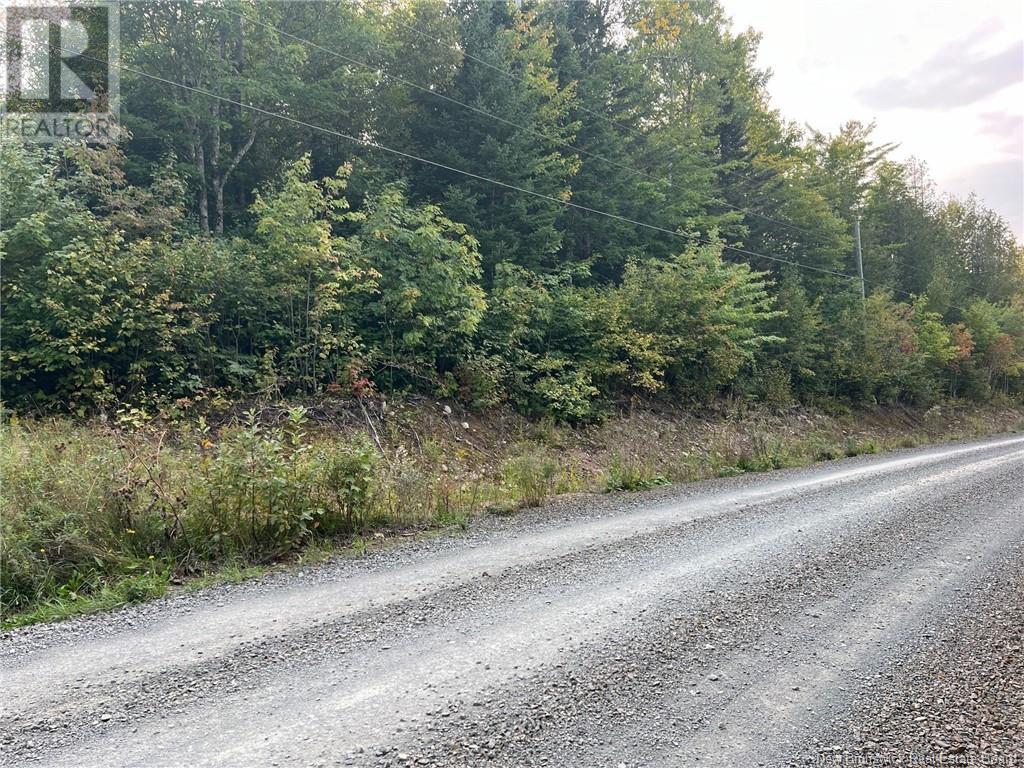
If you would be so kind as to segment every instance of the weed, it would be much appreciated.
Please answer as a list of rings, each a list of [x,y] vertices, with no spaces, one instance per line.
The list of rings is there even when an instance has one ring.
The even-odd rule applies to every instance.
[[[686,433],[687,451],[678,450],[677,431],[647,434],[665,453],[654,454],[643,444],[612,457],[606,470],[596,473],[586,462],[561,460],[575,438],[568,428],[543,423],[536,431],[548,444],[521,444],[510,458],[466,471],[479,456],[458,446],[454,455],[425,434],[415,458],[398,442],[384,442],[388,454],[364,437],[309,436],[306,411],[297,407],[283,414],[254,412],[215,431],[201,418],[169,425],[140,411],[125,411],[109,423],[10,421],[0,426],[0,518],[0,604],[8,626],[110,608],[163,594],[173,579],[195,587],[252,577],[281,557],[312,564],[350,547],[362,554],[375,527],[465,528],[475,513],[508,514],[520,506],[539,506],[550,496],[600,484],[607,490],[640,490],[662,484],[773,469],[915,445],[935,439],[956,439],[979,430],[1006,430],[1020,424],[1003,416],[983,419],[961,414],[910,434],[877,437],[863,424],[864,438],[837,439],[838,428],[852,426],[852,419],[822,424],[804,436],[768,426],[755,429],[740,421],[711,424],[698,440]],[[748,406],[734,401],[734,416]]]
[[[853,457],[864,454],[874,454],[879,452],[880,448],[877,442],[873,440],[868,440],[858,441],[849,437],[845,444],[844,455],[848,457]]]
[[[169,582],[166,573],[147,573],[139,575],[120,577],[88,593],[82,593],[66,590],[59,590],[51,597],[43,601],[34,603],[31,607],[21,612],[9,615],[5,614],[0,628],[7,629],[39,622],[60,620],[71,616],[108,610],[132,603],[138,603],[164,595]]]
[[[799,457],[793,448],[787,448],[779,440],[767,437],[757,432],[752,438],[750,447],[738,454],[735,466],[743,472],[760,472],[794,466],[800,463]]]
[[[612,458],[605,481],[605,490],[609,492],[616,491],[636,491],[648,489],[670,483],[664,476],[654,471],[650,464],[635,457],[624,458],[617,455]]]
[[[468,516],[462,512],[446,511],[439,514],[436,521],[443,527],[456,528],[465,531],[468,527]]]
[[[838,448],[831,446],[819,448],[814,456],[816,461],[832,461],[840,458],[842,454]]]
[[[731,477],[743,474],[744,470],[737,466],[731,465],[726,465],[718,468],[716,475],[718,477]]]
[[[532,448],[506,461],[503,467],[503,475],[514,496],[523,506],[530,507],[540,506],[553,491],[559,464],[544,451],[538,448]]]
[[[267,572],[268,567],[248,564],[244,560],[232,559],[222,564],[215,570],[189,579],[184,585],[184,589],[192,591],[224,583],[238,583]],[[301,556],[297,562],[303,563],[308,561]]]
[[[533,440],[542,445],[556,448],[561,445],[563,438],[562,431],[555,419],[549,416],[545,416],[532,425],[531,433]]]
[[[266,428],[254,412],[240,424],[225,430],[215,444],[205,423],[183,433],[172,449],[164,432],[79,427],[63,423],[1,427],[0,466],[4,481],[0,496],[4,528],[0,546],[0,595],[5,613],[46,605],[76,605],[107,592],[101,601],[130,602],[152,592],[153,568],[193,575],[234,561],[265,562],[333,535],[355,531],[369,519],[378,476],[376,454],[365,440],[313,442],[304,434],[305,412],[293,408],[282,427]]]

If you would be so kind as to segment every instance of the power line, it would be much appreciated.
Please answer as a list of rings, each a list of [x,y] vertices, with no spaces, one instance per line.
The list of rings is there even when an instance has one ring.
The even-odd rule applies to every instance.
[[[716,203],[740,212],[807,234],[814,235],[815,233],[804,227],[738,206],[723,200],[715,200]],[[473,55],[456,45],[447,46],[458,51],[462,56],[490,69],[513,81],[521,82],[522,78],[505,69],[483,59]],[[589,109],[581,105],[576,105],[576,109],[622,129],[624,131],[640,138],[648,144],[648,137],[630,126],[615,120],[603,114]],[[444,45],[443,41],[395,18],[388,17],[393,23],[426,39]],[[665,184],[674,189],[678,189],[669,180],[632,169],[635,172]]]
[[[625,171],[666,185],[673,189],[680,189],[668,180],[610,159],[600,154],[582,148],[562,139],[550,136],[529,126],[510,120],[480,107],[477,107],[387,71],[380,67],[339,52],[260,20],[225,7],[227,13],[347,62],[445,101],[519,129],[584,155],[594,158]],[[808,234],[815,233],[797,225],[760,214],[724,201],[714,202]],[[521,80],[510,72],[458,48],[462,55],[485,66],[516,82]],[[603,115],[578,105],[580,110],[618,126],[646,140],[646,136],[634,131],[629,127]],[[416,28],[397,19],[389,17],[390,21],[433,42],[443,43]],[[757,256],[769,257],[730,246],[730,250]],[[864,282],[864,277],[841,273],[847,277]],[[914,295],[904,291],[899,291],[909,296]],[[675,57],[657,57],[671,60]],[[682,233],[676,233],[682,236],[693,237]]]
[[[483,108],[472,105],[415,82],[389,72],[380,67],[338,52],[264,22],[235,11],[226,10],[231,14],[313,48],[338,58],[348,63],[360,66],[377,74],[427,94],[536,136],[586,156],[591,157],[632,174],[643,176],[651,180],[669,184],[674,189],[678,189],[666,180],[610,159],[602,155],[575,145],[563,139],[549,135],[532,127],[508,119]]]
[[[927,294],[918,294],[893,287],[888,287],[882,284],[878,281],[874,281],[873,284],[877,287],[881,287],[896,294],[910,298],[920,298],[921,296]],[[966,308],[946,302],[945,306],[951,309],[957,310],[960,312],[968,312]],[[872,281],[868,280],[868,284],[872,284]]]
[[[521,79],[510,72],[470,53],[455,45],[449,45],[449,47],[460,52],[463,57],[476,62],[512,80],[519,82]],[[579,110],[598,118],[627,132],[632,130],[628,125],[619,122],[601,113],[589,109],[581,105],[577,105]],[[401,27],[418,35],[427,40],[444,45],[443,41],[395,18],[389,17],[390,21]]]
[[[897,266],[897,272],[905,271],[909,273],[934,279],[936,264],[931,268],[911,264],[901,260]],[[903,246],[900,245],[891,250],[888,255],[891,261],[895,259],[895,252]],[[945,270],[941,263],[938,267]],[[885,246],[879,246],[880,248],[885,249]]]
[[[468,171],[393,148],[365,138],[355,136],[223,96],[208,90],[151,74],[118,62],[117,66],[124,71],[158,82],[202,95],[264,116],[278,119],[316,131],[348,140],[352,142],[498,186],[579,210],[602,216],[691,241],[690,236],[662,227],[576,203]],[[853,279],[849,274],[825,268],[802,264],[794,261],[712,241],[704,241],[704,245],[717,245],[723,249],[780,263],[788,264],[795,267],[848,279]],[[110,65],[107,61],[81,53],[75,52],[77,57]],[[58,45],[47,43],[48,47],[66,52],[71,51]],[[5,32],[8,37],[15,37],[9,32]]]
[[[562,139],[548,135],[531,127],[508,119],[482,108],[474,106],[397,75],[393,75],[382,68],[339,52],[281,29],[270,24],[229,9],[225,9],[227,13],[335,57],[350,64],[362,67],[377,74],[445,101],[490,118],[589,157],[602,161],[613,167],[666,185],[672,189],[683,191],[668,180],[610,159],[600,154],[582,148]],[[753,215],[761,215],[721,201],[716,201]],[[396,21],[400,25],[422,34],[410,26]],[[507,77],[514,77],[509,72],[503,72]],[[847,277],[854,277],[843,273]]]
[[[515,127],[583,154],[598,159],[622,170],[665,184],[673,189],[680,189],[669,180],[617,162],[603,156],[497,115],[481,108],[475,107],[416,83],[388,73],[381,68],[352,58],[258,20],[246,17],[241,13],[229,11],[240,18],[247,18],[252,22],[347,61],[373,70],[378,73],[449,102]],[[778,219],[717,199],[713,204],[719,204],[813,236],[812,231],[793,223]],[[457,50],[463,57],[476,62],[500,74],[511,81],[521,82],[521,78],[507,70],[469,53],[457,45],[449,45],[453,50]],[[648,137],[632,128],[602,114],[577,105],[577,109],[616,126],[646,141]],[[444,45],[443,41],[389,15],[389,21],[430,41]],[[748,254],[769,257],[733,247],[728,247],[732,250]],[[840,273],[846,277],[863,282],[864,277]],[[896,292],[909,296],[914,294],[893,288]],[[923,274],[918,268],[906,265],[908,269]],[[676,57],[653,57],[672,60]]]

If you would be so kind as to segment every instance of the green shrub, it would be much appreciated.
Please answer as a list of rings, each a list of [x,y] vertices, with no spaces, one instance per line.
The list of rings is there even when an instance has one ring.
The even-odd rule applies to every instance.
[[[341,532],[351,532],[366,523],[372,506],[372,498],[379,474],[379,455],[366,437],[362,436],[349,444],[327,444],[314,453],[313,461],[319,468],[319,491],[324,502],[322,518],[317,521],[321,533],[330,534]]]
[[[618,455],[614,456],[608,469],[605,484],[606,491],[637,491],[668,484],[668,480],[660,474],[656,473],[648,463],[635,457],[624,458]]]
[[[210,454],[204,455],[189,485],[190,520],[210,556],[225,557],[240,552],[257,561],[278,556],[313,538],[356,531],[367,519],[377,476],[377,455],[365,438],[349,442],[308,443],[304,438],[305,416],[301,409],[292,409],[285,427],[264,428],[251,412],[243,426],[225,435]]]
[[[195,571],[212,564],[235,560],[263,562],[317,539],[356,531],[374,515],[379,472],[377,453],[366,439],[310,441],[303,432],[305,414],[294,408],[283,426],[265,427],[254,412],[240,425],[226,429],[215,443],[204,425],[171,447],[159,434],[64,424],[3,427],[0,466],[4,479],[0,495],[3,530],[0,539],[0,578],[4,610],[23,609],[34,604],[99,596],[108,585],[131,576],[116,597],[129,602],[154,590],[153,569]]]
[[[815,461],[832,461],[840,458],[841,453],[837,448],[830,446],[818,449],[815,455]]]
[[[752,439],[750,447],[737,454],[735,466],[745,472],[761,472],[793,466],[800,463],[799,458],[792,449],[786,448],[779,440],[760,434],[755,434]]]
[[[874,454],[879,452],[880,448],[878,444],[873,440],[868,440],[860,441],[852,438],[848,438],[845,444],[844,453],[846,457],[853,457],[864,454]]]
[[[531,449],[526,452],[510,459],[503,466],[503,473],[506,483],[511,489],[514,495],[524,506],[533,507],[540,506],[553,491],[559,464],[547,453],[538,449]]]
[[[778,361],[771,361],[760,374],[758,390],[761,400],[770,406],[777,408],[781,408],[791,405],[794,400],[791,374]]]
[[[227,433],[209,454],[203,456],[189,483],[189,535],[193,535],[206,556],[225,557],[241,552],[256,560],[272,557],[287,551],[309,537],[323,511],[316,498],[317,479],[312,462],[305,460],[308,447],[289,441],[281,428],[264,428],[251,411],[244,426]]]

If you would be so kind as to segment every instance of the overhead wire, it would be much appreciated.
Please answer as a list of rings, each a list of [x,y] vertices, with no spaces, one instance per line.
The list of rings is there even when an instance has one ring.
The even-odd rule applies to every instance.
[[[270,24],[226,8],[227,13],[332,56],[347,63],[362,67],[377,74],[447,102],[508,125],[586,156],[594,158],[614,167],[634,175],[638,175],[658,183],[665,184],[672,189],[682,191],[679,187],[668,180],[610,159],[600,154],[583,148],[563,139],[551,136],[531,127],[503,117],[483,108],[475,106],[398,75],[394,75],[381,67],[331,49]],[[676,233],[682,236],[698,239],[695,235]],[[736,208],[752,215],[760,215],[745,209]],[[729,247],[732,251],[745,252],[737,247]],[[402,26],[414,31],[413,27],[397,22]],[[842,273],[845,276],[855,280],[853,275]],[[712,204],[718,204],[724,201],[713,201]],[[811,269],[816,269],[810,265],[804,265]],[[769,217],[761,217],[772,221]],[[506,72],[508,76],[515,77]]]
[[[423,157],[385,145],[367,138],[356,136],[330,128],[314,124],[295,117],[263,108],[221,95],[203,88],[186,84],[134,68],[118,61],[116,65],[122,70],[148,79],[221,101],[236,107],[350,141],[357,144],[428,165],[554,203],[690,241],[693,237],[677,231],[624,216],[559,198]],[[846,273],[826,268],[803,264],[792,260],[714,241],[707,240],[702,244],[720,247],[725,250],[793,266],[798,268],[852,280],[860,279]],[[104,60],[64,48],[52,43],[46,43],[47,47],[75,53],[78,57],[102,63],[109,63]],[[15,37],[9,32],[5,32],[10,37]]]
[[[719,204],[737,211],[807,234],[814,234],[811,230],[791,222],[776,218],[721,200],[715,200],[712,204]],[[565,142],[563,146],[596,158],[617,167],[667,185],[671,188],[678,189],[671,181],[616,162],[597,154],[574,146]],[[447,46],[460,53],[463,57],[475,62],[513,81],[521,82],[522,78],[504,68],[477,56],[473,55],[456,45]],[[622,129],[622,130],[642,139],[646,142],[648,137],[631,127],[581,105],[575,107],[583,112]],[[444,41],[400,20],[392,15],[388,17],[389,21],[429,41],[443,45]],[[441,97],[465,107],[508,123],[505,119],[447,97],[418,85],[411,84],[415,87]],[[549,140],[558,141],[525,126],[517,125],[521,129],[529,131]],[[332,52],[310,41],[302,41],[289,33],[276,30],[302,42],[306,42],[330,53]],[[910,297],[918,295],[893,287],[893,292]],[[767,258],[763,255],[733,247],[731,250]],[[860,280],[859,276],[843,272],[842,275],[853,280]],[[903,265],[909,270],[920,274],[924,274],[919,268]],[[959,307],[949,305],[950,307],[964,311]]]
[[[715,199],[714,203],[806,234],[816,234],[805,227],[730,203],[728,201]],[[513,81],[521,82],[522,78],[507,70],[470,53],[456,45],[447,45],[466,58],[490,69]],[[639,132],[633,127],[615,120],[601,113],[577,104],[576,109],[608,123],[647,142],[648,136]],[[433,42],[444,45],[443,41],[396,18],[389,17],[390,21],[403,28]],[[642,171],[635,171],[676,189],[670,180],[648,174]]]

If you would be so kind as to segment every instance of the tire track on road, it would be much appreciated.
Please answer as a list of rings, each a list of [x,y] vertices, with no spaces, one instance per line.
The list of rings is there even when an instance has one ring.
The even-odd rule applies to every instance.
[[[362,660],[350,663],[361,668],[362,678],[317,668],[317,658],[308,659],[315,672],[262,686],[246,701],[247,694],[230,693],[207,705],[186,699],[182,715],[169,717],[166,732],[144,727],[138,736],[123,735],[119,748],[133,753],[133,745],[142,741],[150,751],[135,764],[158,764],[162,750],[184,742],[194,746],[188,764],[241,764],[231,760],[276,755],[288,762],[284,749],[292,742],[306,754],[317,752],[337,756],[343,746],[339,738],[355,748],[359,741],[386,741],[401,716],[422,716],[428,709],[446,705],[454,695],[465,699],[485,688],[546,667],[570,655],[603,633],[586,634],[595,619],[615,615],[603,631],[617,631],[627,619],[635,620],[644,600],[654,604],[684,578],[708,580],[754,551],[762,551],[752,564],[767,560],[778,546],[796,536],[806,543],[799,556],[807,558],[813,536],[835,531],[836,523],[857,520],[854,508],[868,521],[903,497],[919,496],[1007,463],[1020,465],[1020,453],[1009,453],[957,466],[918,466],[923,476],[886,489],[886,477],[875,478],[879,489],[865,499],[822,509],[830,494],[857,496],[857,487],[820,488],[795,501],[784,497],[758,506],[745,506],[646,532],[636,531],[617,546],[628,549],[662,540],[661,553],[668,564],[638,571],[631,582],[614,584],[622,570],[609,569],[602,585],[584,581],[589,600],[583,608],[572,604],[580,595],[559,598],[557,590],[521,601],[513,620],[500,621],[503,602],[494,607],[498,623],[477,622],[454,630],[448,625],[438,627],[432,645],[424,645],[434,628],[403,640],[405,648],[363,647]],[[734,549],[721,549],[703,559],[679,560],[679,538],[703,527],[732,524],[746,512],[748,527],[733,529]],[[767,524],[785,519],[787,506],[792,520],[757,538],[750,517],[763,512]],[[581,550],[566,556],[585,564],[609,556],[612,545]],[[531,648],[533,658],[523,665],[509,664],[510,650]],[[445,648],[454,639],[469,648],[465,659],[452,658]],[[396,673],[421,685],[382,685],[378,682]],[[254,731],[272,740],[259,746],[247,742],[244,734]],[[467,682],[445,685],[460,663]],[[523,625],[524,615],[546,621],[539,629]],[[336,733],[345,722],[339,712],[355,716],[343,735]],[[398,655],[400,650],[409,655],[410,648],[417,664],[412,666]],[[239,753],[223,750],[224,742],[238,742]],[[328,746],[313,740],[316,733],[328,734]],[[412,702],[399,713],[389,702]],[[565,642],[566,628],[572,631],[577,642]],[[88,752],[65,764],[81,765]],[[521,574],[529,575],[531,564],[519,565]],[[625,572],[635,568],[635,562],[625,562]],[[209,722],[220,723],[211,736]],[[303,682],[303,691],[295,692],[297,680]],[[800,516],[801,505],[813,507]],[[417,697],[412,687],[428,693]],[[102,734],[104,739],[116,736],[116,732]]]

